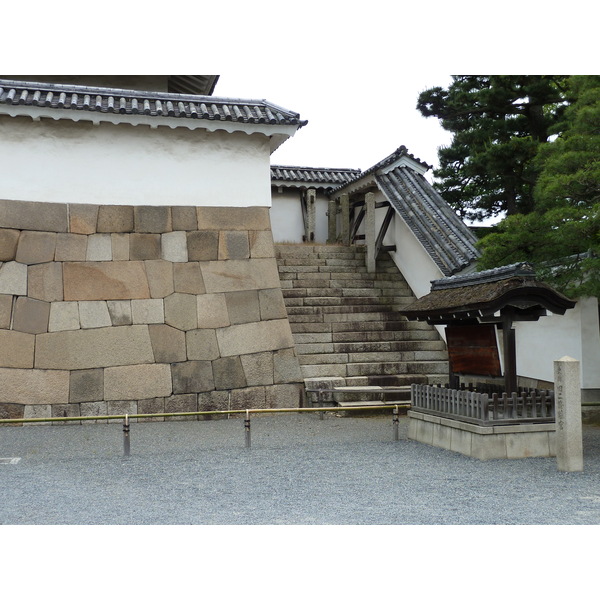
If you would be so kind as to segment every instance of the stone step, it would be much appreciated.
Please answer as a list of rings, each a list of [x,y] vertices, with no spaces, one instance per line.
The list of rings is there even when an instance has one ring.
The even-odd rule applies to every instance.
[[[445,352],[438,351],[400,352],[379,352],[349,353],[337,352],[328,350],[328,344],[304,344],[296,347],[298,355],[298,360],[301,365],[311,365],[341,363],[362,363],[377,364],[390,361],[406,362],[411,361],[445,361],[447,356]],[[318,351],[319,348],[323,348],[323,352]]]
[[[342,322],[333,323],[331,322],[295,322],[290,319],[290,326],[293,333],[331,332],[335,334],[340,334],[359,335],[366,332],[371,334],[395,332],[409,332],[414,333],[418,332],[423,335],[415,339],[440,339],[435,331],[430,328],[424,328],[422,323],[403,320],[399,315],[398,320],[374,321],[364,321]],[[354,341],[346,337],[337,341]]]

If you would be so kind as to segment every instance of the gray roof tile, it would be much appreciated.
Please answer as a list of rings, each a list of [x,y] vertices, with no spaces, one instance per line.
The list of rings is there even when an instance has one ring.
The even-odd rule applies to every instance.
[[[378,186],[389,201],[393,205],[444,275],[451,275],[465,268],[477,260],[481,252],[476,248],[477,238],[422,175],[405,166],[399,166],[387,173],[374,175]]]
[[[0,79],[0,104],[14,104],[81,111],[160,117],[199,119],[273,125],[297,125],[301,127],[308,122],[300,119],[300,115],[264,100],[248,100],[159,92],[128,90],[109,88],[4,80]]]
[[[274,181],[282,181],[295,184],[322,184],[328,187],[332,187],[339,186],[354,179],[361,174],[361,170],[352,169],[330,168],[318,168],[291,166],[271,165],[271,179]]]

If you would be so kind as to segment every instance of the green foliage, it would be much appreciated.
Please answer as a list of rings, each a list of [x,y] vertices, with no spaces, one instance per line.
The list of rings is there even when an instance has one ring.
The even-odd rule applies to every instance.
[[[435,185],[444,198],[457,210],[461,217],[473,220],[481,220],[503,214],[527,213],[534,209],[533,192],[539,168],[535,160],[539,147],[547,142],[550,131],[554,131],[565,108],[566,76],[455,76],[448,90],[438,87],[420,93],[417,107],[424,116],[439,118],[443,127],[454,134],[452,144],[439,150],[440,168],[433,173],[441,181]]]
[[[533,194],[534,212],[509,216],[497,226],[495,232],[483,238],[480,243],[483,255],[479,263],[479,269],[492,268],[524,260],[534,263],[539,276],[558,289],[574,297],[590,295],[600,296],[600,76],[573,76],[569,83],[572,104],[564,111],[564,117],[555,129],[563,132],[553,141],[540,147],[535,160],[536,167],[540,172]]]

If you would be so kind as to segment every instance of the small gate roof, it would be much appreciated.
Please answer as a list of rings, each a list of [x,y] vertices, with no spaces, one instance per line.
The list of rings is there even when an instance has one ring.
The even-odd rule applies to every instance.
[[[536,320],[547,311],[563,315],[567,309],[574,307],[576,303],[546,284],[536,279],[533,267],[527,263],[518,263],[506,267],[465,275],[454,276],[432,281],[431,292],[405,308],[400,312],[410,320],[424,320],[434,324],[448,324],[460,321],[471,322],[492,322],[500,320],[500,311],[511,307],[515,320]]]

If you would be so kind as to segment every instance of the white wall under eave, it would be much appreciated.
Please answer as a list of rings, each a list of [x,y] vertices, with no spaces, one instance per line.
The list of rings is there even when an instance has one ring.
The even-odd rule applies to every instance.
[[[269,137],[260,133],[253,133],[195,130],[180,128],[136,126],[119,124],[44,120],[34,121],[27,117],[1,116],[0,121],[0,197],[5,199],[70,203],[148,205],[238,206],[271,206]]]
[[[305,234],[301,200],[303,191],[300,189],[284,188],[281,192],[275,186],[272,190],[272,207],[270,212],[271,216],[272,229],[275,243],[303,243],[303,238]],[[328,238],[328,197],[317,189],[315,208],[316,215],[315,242],[322,244],[326,243]]]
[[[396,214],[390,226],[394,236],[386,236],[386,243],[396,244],[396,251],[390,254],[417,298],[421,298],[431,291],[431,281],[442,278],[443,274],[417,239],[400,215]]]
[[[550,382],[554,382],[554,361],[567,355],[581,362],[581,389],[600,389],[600,328],[598,314],[598,300],[594,298],[584,298],[579,300],[574,308],[566,311],[565,315],[550,314],[546,317],[542,317],[536,322],[519,322],[515,324],[517,352],[517,367],[519,376]]]

